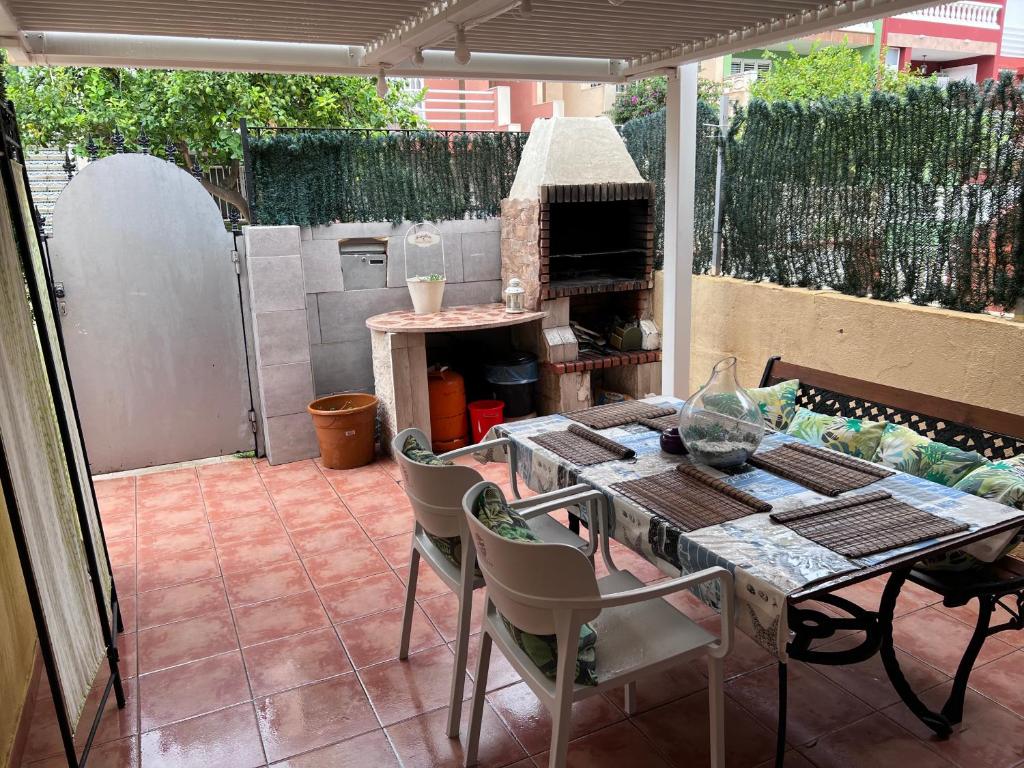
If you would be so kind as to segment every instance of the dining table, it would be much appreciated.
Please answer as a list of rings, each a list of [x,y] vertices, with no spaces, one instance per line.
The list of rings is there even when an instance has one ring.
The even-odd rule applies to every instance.
[[[791,527],[773,521],[770,513],[755,513],[689,531],[623,493],[620,483],[661,474],[692,459],[661,450],[660,432],[636,422],[599,430],[599,434],[629,449],[632,457],[579,466],[537,442],[543,435],[564,430],[577,421],[562,413],[496,425],[483,440],[504,437],[511,441],[518,481],[539,494],[584,482],[603,493],[607,500],[606,535],[648,560],[669,577],[692,573],[718,565],[733,573],[735,626],[779,662],[779,709],[777,766],[784,760],[788,669],[790,659],[823,664],[853,664],[880,653],[894,688],[913,713],[938,733],[949,732],[949,724],[915,695],[900,670],[892,644],[892,622],[897,597],[914,564],[930,555],[963,548],[981,560],[997,558],[1024,523],[1023,511],[895,470],[865,488],[845,492],[840,498],[869,491],[887,491],[892,498],[960,526],[958,532],[859,557],[847,557],[797,533]],[[765,470],[747,464],[723,471],[698,464],[700,470],[771,505],[772,514],[818,505],[832,498]],[[878,608],[871,610],[833,593],[842,588],[883,574],[889,577]],[[820,650],[820,641],[843,629],[861,630],[864,638],[858,646],[831,652]],[[803,443],[798,438],[768,429],[754,456],[791,443]],[[701,601],[717,610],[720,605],[717,582],[693,590]],[[668,396],[653,396],[642,402],[678,410],[683,402]],[[498,451],[483,451],[477,458],[486,461],[506,460]]]

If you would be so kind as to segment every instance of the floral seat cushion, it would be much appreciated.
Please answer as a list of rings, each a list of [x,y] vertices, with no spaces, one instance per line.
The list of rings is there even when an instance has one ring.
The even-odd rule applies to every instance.
[[[497,489],[490,487],[480,494],[474,505],[473,511],[478,520],[491,531],[507,539],[526,542],[540,541],[529,527],[525,519],[507,505]],[[502,616],[502,622],[516,644],[549,679],[555,679],[557,671],[557,639],[555,635],[537,635],[522,631]],[[575,679],[576,684],[593,686],[598,684],[596,669],[596,650],[597,632],[588,624],[583,624],[580,630],[576,662]]]
[[[414,436],[410,434],[403,445],[401,453],[416,463],[435,466],[452,466],[453,462],[437,456],[428,448],[423,447]],[[457,568],[461,569],[461,540],[460,536],[440,537],[424,531],[427,538],[451,564]],[[475,576],[480,576],[479,568],[475,568]]]
[[[796,399],[799,388],[799,380],[793,379],[781,382],[772,386],[749,389],[745,390],[758,406],[766,425],[780,431],[786,431],[797,410]]]
[[[903,425],[887,424],[884,429],[874,461],[888,467],[950,487],[954,486],[969,473],[989,463],[981,454],[973,451],[966,451],[930,439]]]
[[[798,407],[786,431],[787,434],[800,438],[812,444],[829,448],[845,454],[872,461],[876,453],[887,423],[818,413],[802,407]]]

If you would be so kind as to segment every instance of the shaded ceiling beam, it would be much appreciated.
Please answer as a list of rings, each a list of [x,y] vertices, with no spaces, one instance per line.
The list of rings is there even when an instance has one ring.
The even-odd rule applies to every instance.
[[[758,48],[852,24],[867,21],[936,5],[935,0],[846,0],[817,8],[793,13],[765,22],[654,52],[626,62],[626,76],[631,79],[649,76],[689,62],[704,60],[753,48]],[[729,5],[727,0],[722,5]]]
[[[31,31],[25,33],[8,49],[12,63],[22,65],[127,67],[374,76],[376,68],[359,65],[359,47],[338,45],[156,36]],[[389,70],[389,75],[416,77],[426,76],[507,80],[556,80],[590,82],[620,82],[624,80],[621,63],[609,59],[476,53],[467,67],[456,63],[452,51],[425,51],[423,65],[414,66],[410,63]]]
[[[366,66],[394,66],[412,57],[416,51],[432,47],[453,37],[459,25],[471,26],[482,23],[519,5],[519,0],[446,0],[442,2],[434,2],[418,14],[403,21],[383,35],[364,46],[361,62]]]

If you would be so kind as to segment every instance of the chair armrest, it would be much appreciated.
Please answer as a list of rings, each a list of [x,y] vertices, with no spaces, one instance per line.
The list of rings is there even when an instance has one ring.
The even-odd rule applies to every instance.
[[[600,505],[604,505],[606,501],[603,493],[588,485],[580,484],[566,489],[561,489],[529,498],[515,503],[511,507],[527,520],[558,510],[595,501]]]
[[[508,438],[498,438],[488,441],[474,444],[440,454],[438,458],[449,460],[467,455],[471,455],[484,452],[502,446],[512,446],[512,441]]]
[[[563,497],[585,492],[592,490],[592,487],[586,484],[580,483],[571,486],[557,489],[523,499],[519,499],[508,502],[508,506],[512,509],[518,511],[531,508],[539,503],[545,503],[550,500],[554,500]]]
[[[713,580],[719,580],[722,599],[720,615],[720,639],[711,652],[712,657],[721,658],[728,653],[732,645],[733,623],[733,574],[719,565],[686,575],[678,577],[669,581],[606,595],[596,598],[565,601],[561,600],[551,606],[586,611],[599,610],[637,603],[662,597]]]
[[[513,494],[516,499],[520,499],[521,495],[518,486],[517,476],[518,475],[516,445],[509,437],[501,437],[444,453],[439,457],[448,460],[467,455],[474,455],[487,452],[499,447],[504,447],[510,476],[510,483]],[[480,461],[487,464],[491,458]]]

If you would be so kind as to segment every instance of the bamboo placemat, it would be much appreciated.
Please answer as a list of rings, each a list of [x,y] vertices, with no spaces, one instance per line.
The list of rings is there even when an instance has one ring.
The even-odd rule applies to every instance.
[[[771,505],[735,488],[687,464],[680,464],[675,469],[645,478],[615,483],[611,487],[645,508],[670,520],[684,531],[690,531],[771,510]]]
[[[649,419],[672,415],[676,413],[676,409],[637,401],[624,401],[617,403],[613,403],[564,414],[568,418],[583,424],[594,429],[605,429],[636,422],[640,419],[645,418]]]
[[[641,418],[637,420],[637,423],[649,429],[661,432],[669,428],[678,427],[679,423],[679,419],[678,412],[674,412],[669,415],[653,418]]]
[[[787,443],[780,447],[748,458],[749,464],[790,480],[824,495],[834,496],[869,485],[880,479],[891,476],[894,472],[876,465],[850,457],[832,450],[799,444]]]
[[[532,437],[533,442],[553,452],[577,466],[588,466],[612,460],[634,459],[635,452],[631,449],[581,426],[577,424],[570,424],[567,430],[550,432]]]
[[[800,535],[849,558],[859,558],[926,540],[968,530],[968,525],[944,519],[892,498],[890,492],[877,491],[770,515],[771,520],[785,525]]]

